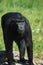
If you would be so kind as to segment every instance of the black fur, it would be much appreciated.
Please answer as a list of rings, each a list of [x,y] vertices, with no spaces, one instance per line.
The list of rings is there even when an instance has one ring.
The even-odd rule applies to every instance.
[[[15,14],[13,11],[12,13],[8,13],[2,16],[2,20],[1,18],[2,22],[1,22],[3,33],[4,41],[6,52],[6,53],[8,60],[9,65],[11,65],[11,64],[13,61],[13,54],[12,53],[13,49],[12,51],[13,46],[13,42],[14,40],[17,44],[20,52],[20,60],[23,61],[24,60],[25,48],[26,45],[28,57],[29,63],[31,65],[32,65],[33,61],[33,45],[32,38],[32,34],[29,22],[27,19],[28,18],[26,18],[20,13],[15,12]],[[23,33],[20,34],[18,30],[18,27],[16,23],[18,22],[25,22],[25,31],[23,32],[22,30]]]

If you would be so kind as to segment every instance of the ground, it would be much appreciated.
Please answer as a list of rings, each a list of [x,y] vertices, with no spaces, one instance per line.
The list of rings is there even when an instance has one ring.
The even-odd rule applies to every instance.
[[[19,60],[19,53],[16,51],[13,52],[14,55],[15,61],[16,59],[15,64],[18,65],[29,65],[26,63],[21,63]],[[34,57],[33,59],[34,65],[43,65],[43,59],[41,59],[38,57]],[[0,65],[2,65],[2,64],[5,60],[6,56],[5,51],[0,51]],[[25,56],[25,59],[27,59],[27,56]]]

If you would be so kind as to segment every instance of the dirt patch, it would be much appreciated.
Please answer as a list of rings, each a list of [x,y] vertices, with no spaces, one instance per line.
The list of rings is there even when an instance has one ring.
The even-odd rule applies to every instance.
[[[16,61],[15,60],[15,65],[27,65],[29,64],[25,63],[24,64],[19,61],[19,54],[16,50],[14,53],[13,51],[14,57],[14,58]],[[6,60],[7,62],[6,53],[5,51],[0,51],[0,65],[4,65],[3,64]],[[34,57],[33,59],[34,65],[43,65],[43,59],[41,59],[38,57]],[[24,58],[27,59],[27,57]]]

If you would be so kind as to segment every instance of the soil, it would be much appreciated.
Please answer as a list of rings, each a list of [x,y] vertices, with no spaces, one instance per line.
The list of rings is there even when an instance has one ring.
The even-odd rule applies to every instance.
[[[19,60],[19,54],[16,50],[14,53],[13,51],[14,57],[14,58],[16,61],[15,60],[15,65],[28,65],[28,63],[21,63]],[[4,51],[0,51],[0,65],[5,65],[4,63],[7,59],[6,60],[6,55],[5,51],[3,52]],[[33,59],[34,65],[43,65],[43,59],[42,59],[38,57],[34,57]],[[27,56],[24,58],[27,59]],[[27,62],[27,61],[26,60],[26,62]],[[6,63],[7,65],[7,62]],[[14,64],[13,63],[13,65],[14,65]]]

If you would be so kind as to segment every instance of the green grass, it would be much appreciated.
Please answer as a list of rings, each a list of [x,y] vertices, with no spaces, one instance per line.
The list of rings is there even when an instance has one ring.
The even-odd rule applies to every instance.
[[[31,2],[30,3],[31,3],[31,5],[30,4],[27,4],[29,2],[29,0],[27,0],[27,3],[26,3],[26,1],[24,0],[24,1],[23,0],[18,0],[17,1],[16,0],[14,1],[14,0],[12,0],[12,2],[10,2],[10,0],[9,0],[9,2],[6,2],[6,0],[2,1],[0,0],[1,1],[1,4],[0,4],[0,50],[5,50],[5,47],[4,47],[3,34],[2,34],[2,29],[1,29],[1,17],[4,14],[8,12],[19,12],[22,13],[24,16],[26,16],[26,17],[30,21],[30,24],[32,29],[32,36],[33,36],[33,51],[34,51],[34,56],[39,56],[40,57],[43,54],[43,4],[42,3],[43,3],[43,0],[40,1],[40,0],[37,0],[38,1],[34,0],[34,2],[32,2],[33,0],[32,1],[30,0]],[[15,50],[18,50],[17,45],[15,44],[15,41],[13,46],[13,51],[15,49]],[[23,1],[22,3],[21,1]],[[37,2],[35,3],[35,2]],[[2,4],[4,4],[2,5]],[[39,6],[37,7],[37,6]],[[10,3],[10,4],[9,4]],[[13,4],[12,3],[13,3]]]

